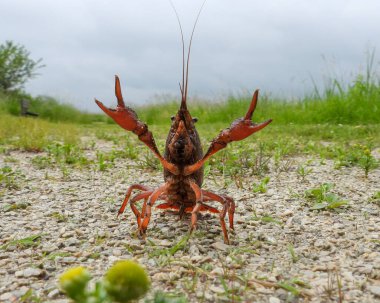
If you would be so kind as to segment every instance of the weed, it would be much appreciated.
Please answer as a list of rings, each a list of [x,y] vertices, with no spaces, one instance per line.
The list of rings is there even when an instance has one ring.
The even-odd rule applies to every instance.
[[[20,297],[19,302],[22,303],[38,303],[43,302],[41,298],[33,293],[33,289],[31,287],[24,295]]]
[[[9,166],[5,166],[1,168],[0,169],[0,185],[4,186],[7,189],[16,189],[14,190],[20,189],[20,184],[19,186],[18,180],[21,175],[20,172],[12,170],[13,169]]]
[[[297,170],[297,174],[302,181],[305,181],[306,177],[313,172],[313,170],[312,168],[308,168],[307,165],[309,164],[309,160],[305,165],[302,164],[298,165]]]
[[[53,252],[55,253],[50,253],[46,258],[49,260],[55,261],[56,258],[60,258],[67,257],[71,256],[71,254],[67,252]]]
[[[111,166],[107,163],[106,162],[104,154],[100,152],[97,152],[96,155],[98,163],[98,167],[100,171],[104,171],[108,168],[106,167],[110,167]]]
[[[330,148],[326,153],[328,156],[332,157],[335,161],[335,167],[338,169],[342,167],[349,167],[358,166],[363,169],[365,177],[367,178],[370,171],[378,167],[380,163],[373,157],[371,150],[371,146],[359,144],[355,144],[351,146],[335,146]]]
[[[99,259],[101,255],[100,254],[99,252],[93,252],[95,253],[91,253],[88,258],[91,259]]]
[[[59,221],[59,223],[62,222],[66,222],[68,221],[68,217],[61,213],[57,212],[54,212],[50,214],[51,217],[56,219],[58,223]]]
[[[151,300],[147,300],[144,302],[149,303],[186,303],[188,302],[185,297],[184,298],[182,294],[175,294],[167,293],[157,292],[154,294],[154,298]]]
[[[267,191],[267,186],[270,180],[270,178],[269,177],[265,177],[259,182],[261,183],[254,183],[252,188],[253,192],[258,193],[266,193]]]
[[[328,271],[328,277],[326,286],[323,286],[323,295],[329,299],[333,299],[335,293],[337,293],[338,301],[339,303],[343,302],[343,300],[342,283],[340,275],[336,269],[334,272]]]
[[[292,244],[288,244],[288,250],[291,256],[293,264],[294,263],[296,263],[299,259],[299,258],[296,253],[294,249],[294,246]]]
[[[265,215],[261,217],[253,216],[252,219],[256,221],[260,221],[264,223],[273,223],[281,226],[284,224],[281,221],[277,220],[274,218],[268,215]]]
[[[15,202],[17,203],[10,204],[6,203],[5,205],[4,203],[3,209],[5,212],[14,211],[22,209],[26,209],[29,205],[30,207],[30,203],[26,202]]]
[[[7,163],[18,163],[19,161],[19,160],[13,157],[9,156],[8,156],[4,158],[4,162]]]
[[[378,204],[376,205],[380,206],[380,191],[375,192],[370,198],[369,201],[371,203]]]
[[[152,170],[159,170],[161,167],[159,160],[155,157],[152,157],[151,152],[144,149],[144,151],[140,157],[138,161],[138,166],[141,168]]]
[[[54,159],[55,163],[62,165],[80,166],[86,166],[90,163],[85,156],[84,158],[82,151],[78,146],[71,144],[66,144],[57,143],[48,145],[46,149],[49,155]]]
[[[10,242],[3,244],[4,245],[0,246],[0,249],[6,249],[11,246],[15,246],[20,249],[24,249],[32,247],[37,247],[40,243],[40,239],[41,241],[42,234],[36,234],[38,235],[33,235],[28,237],[16,240],[8,241]]]
[[[325,183],[316,188],[305,191],[305,198],[314,203],[310,209],[315,210],[329,209],[331,210],[348,204],[348,202],[342,199],[338,196],[330,191],[333,187],[333,185],[329,183]]]
[[[149,249],[148,254],[150,258],[155,257],[157,258],[156,261],[159,265],[165,265],[170,262],[171,257],[173,257],[177,251],[184,250],[187,248],[187,244],[190,237],[191,236],[187,235],[183,237],[175,244],[172,247],[164,249],[156,247],[155,243],[149,239],[147,243],[149,243],[151,248]]]
[[[39,169],[45,169],[51,167],[52,163],[52,159],[50,157],[42,156],[36,156],[32,158],[32,164]]]

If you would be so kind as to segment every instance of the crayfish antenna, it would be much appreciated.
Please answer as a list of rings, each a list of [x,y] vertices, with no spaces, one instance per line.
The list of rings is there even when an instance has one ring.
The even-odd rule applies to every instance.
[[[181,104],[180,109],[182,110],[186,110],[187,108],[187,103],[186,105],[187,98],[188,84],[189,64],[190,54],[193,36],[195,31],[196,26],[198,22],[200,15],[207,0],[204,0],[200,9],[197,15],[192,31],[188,49],[187,59],[186,66],[185,65],[185,50],[184,37],[182,27],[178,13],[172,1],[173,0],[169,0],[170,3],[176,15],[176,16],[180,30],[181,35],[182,47],[182,85],[180,85],[181,95]]]

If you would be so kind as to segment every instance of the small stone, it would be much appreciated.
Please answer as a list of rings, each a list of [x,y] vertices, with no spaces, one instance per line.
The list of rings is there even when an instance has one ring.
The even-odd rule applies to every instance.
[[[19,278],[24,276],[24,274],[23,270],[19,270],[21,271],[16,271],[15,274],[16,277]]]
[[[217,293],[219,293],[220,294],[225,292],[226,291],[222,288],[217,286],[211,285],[209,289],[214,292]]]
[[[6,292],[8,293],[3,293],[0,297],[0,302],[7,302],[5,301],[12,302],[14,300],[14,302],[16,302],[15,300],[17,300],[17,298],[10,292]]]
[[[21,297],[25,295],[29,290],[31,288],[24,286],[23,286],[19,288],[12,293],[17,297]]]
[[[53,299],[57,297],[58,295],[59,297],[60,291],[57,289],[53,289],[55,290],[50,291],[47,296],[48,298]]]
[[[214,268],[211,272],[211,274],[218,275],[223,275],[224,273],[224,272],[223,268],[218,267]]]
[[[200,252],[198,248],[195,244],[192,244],[189,249],[189,254],[194,257],[195,257],[199,256]]]
[[[202,258],[203,257],[199,255],[195,255],[191,257],[191,261],[194,263],[198,263]]]
[[[27,278],[28,277],[42,277],[46,274],[43,270],[35,268],[28,268],[23,271],[23,276]]]
[[[119,260],[119,258],[115,256],[109,256],[108,259],[109,263],[113,264],[114,263]]]
[[[113,255],[116,256],[121,256],[122,254],[121,250],[117,249],[114,249],[112,252]]]
[[[372,285],[374,286],[369,286],[368,289],[372,294],[378,297],[380,297],[380,286],[378,286]]]
[[[230,247],[226,244],[221,242],[216,242],[210,245],[212,246],[212,247],[218,250],[224,251],[228,251],[226,250]]]
[[[361,267],[358,268],[357,271],[362,274],[370,274],[372,272],[373,268],[373,266],[368,264],[366,265],[365,265]]]
[[[284,217],[291,216],[295,213],[291,210],[286,210],[279,216]]]
[[[171,247],[172,245],[173,244],[169,241],[165,239],[161,241],[158,243],[158,245],[166,247]]]
[[[270,297],[269,299],[269,303],[281,303],[281,300],[276,297]]]
[[[63,257],[61,260],[62,263],[71,264],[75,262],[76,260],[76,258],[74,257]]]

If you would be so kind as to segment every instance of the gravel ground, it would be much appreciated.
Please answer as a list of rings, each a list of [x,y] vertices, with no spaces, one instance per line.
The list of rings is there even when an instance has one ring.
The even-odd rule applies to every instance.
[[[200,216],[197,230],[184,247],[171,256],[168,249],[178,243],[187,233],[189,226],[189,216],[180,221],[174,214],[154,209],[146,241],[137,239],[134,215],[128,207],[121,219],[115,216],[129,184],[140,183],[155,188],[163,181],[161,173],[138,169],[131,160],[117,160],[115,167],[101,172],[92,167],[84,169],[71,169],[65,179],[60,168],[38,169],[31,162],[38,154],[13,151],[6,155],[0,155],[0,167],[8,166],[19,173],[14,181],[21,187],[14,189],[1,188],[0,236],[0,302],[17,302],[29,289],[44,302],[68,302],[57,288],[57,279],[64,270],[77,265],[87,266],[95,278],[99,278],[118,259],[135,259],[148,270],[152,283],[152,292],[158,290],[183,294],[192,302],[339,302],[339,296],[346,302],[380,302],[380,204],[370,202],[370,197],[379,189],[380,169],[372,170],[368,179],[363,178],[363,170],[356,168],[334,169],[333,161],[302,157],[289,159],[293,164],[286,173],[269,173],[270,180],[267,193],[254,193],[248,189],[239,189],[233,184],[222,191],[217,177],[215,183],[209,176],[205,187],[211,191],[227,193],[236,200],[235,234],[230,234],[231,246],[224,245],[218,216],[204,213]],[[313,211],[303,196],[305,190],[317,187],[323,183],[334,183],[333,192],[348,201],[348,205],[332,211]],[[309,160],[312,171],[304,180],[299,179],[296,170],[298,164]],[[34,235],[42,235],[32,247],[11,241]],[[109,143],[98,143],[96,150],[111,150]],[[298,294],[285,289],[287,284],[297,287]],[[87,157],[95,157],[95,150],[87,150]],[[18,205],[17,209],[9,210],[9,205]],[[259,180],[244,180],[247,185]]]

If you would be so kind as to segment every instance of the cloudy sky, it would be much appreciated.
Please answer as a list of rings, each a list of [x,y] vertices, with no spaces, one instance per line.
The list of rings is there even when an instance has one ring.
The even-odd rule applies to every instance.
[[[297,0],[256,1],[252,0],[208,0],[202,13],[194,36],[190,67],[189,96],[212,99],[220,99],[231,93],[237,94],[260,88],[262,93],[290,98],[300,96],[312,90],[314,80],[321,86],[326,77],[334,76],[341,80],[348,81],[357,73],[366,69],[366,52],[375,48],[380,51],[380,0],[317,0],[313,1]],[[113,91],[115,74],[120,76],[125,99],[134,104],[150,103],[169,95],[178,96],[182,65],[180,35],[176,18],[168,0],[56,0],[0,0],[0,43],[10,40],[23,45],[31,52],[31,57],[35,59],[42,58],[46,67],[40,70],[40,76],[27,83],[26,90],[34,95],[50,95],[90,111],[98,111],[93,101],[95,97],[110,105],[115,103]],[[202,0],[173,0],[179,14],[187,42]]]

